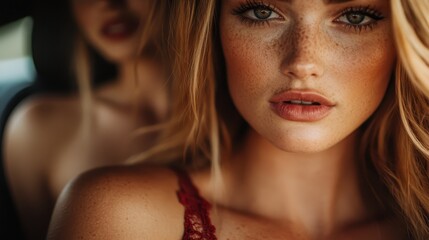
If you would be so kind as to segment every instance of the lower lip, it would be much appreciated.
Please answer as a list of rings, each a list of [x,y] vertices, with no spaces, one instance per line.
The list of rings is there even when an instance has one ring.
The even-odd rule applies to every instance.
[[[279,103],[271,103],[271,107],[276,114],[283,118],[287,120],[293,121],[310,122],[318,121],[326,117],[329,113],[332,107],[324,105],[304,105],[292,104],[281,102]]]
[[[114,26],[110,25],[106,25],[102,30],[102,33],[105,38],[112,41],[119,41],[127,39],[131,37],[135,33],[137,29],[137,25],[135,25],[131,23],[123,22],[121,27],[121,29],[114,31],[116,30],[110,30],[108,29]]]

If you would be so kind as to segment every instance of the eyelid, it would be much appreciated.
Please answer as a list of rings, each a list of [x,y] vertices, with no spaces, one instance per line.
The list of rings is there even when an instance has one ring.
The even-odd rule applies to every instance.
[[[241,15],[248,17],[253,20],[258,21],[265,21],[277,19],[281,18],[280,14],[279,14],[275,11],[270,9],[266,9],[264,10],[268,10],[272,12],[269,18],[265,19],[259,19],[255,16],[253,17],[249,15],[255,15],[255,13],[251,10],[253,9],[250,9],[248,10]]]
[[[264,3],[263,1],[257,0],[248,0],[244,3],[241,3],[238,7],[232,10],[233,15],[237,15],[245,17],[243,15],[243,14],[249,11],[257,9],[255,8],[260,8],[264,9],[269,10],[276,14],[278,17],[268,19],[264,20],[260,20],[252,18],[249,18],[249,20],[260,21],[267,21],[279,19],[285,19],[283,15],[281,14],[279,9],[274,5],[270,3]]]
[[[376,21],[376,20],[369,16],[365,15],[364,14],[365,18],[363,19],[368,18],[370,19],[366,21],[362,21],[362,23],[358,24],[347,23],[346,21],[339,21],[341,17],[342,18],[348,18],[344,15],[346,14],[344,14],[342,15],[335,20],[335,22],[343,23],[347,24],[356,25],[363,25],[370,24],[375,21]]]
[[[356,13],[361,13],[375,20],[380,20],[384,18],[383,14],[380,12],[376,10],[376,8],[369,6],[356,6],[354,7],[348,7],[342,10],[338,13],[336,15],[335,19],[337,19],[346,14],[355,12]]]
[[[334,18],[333,22],[339,24],[341,24],[343,27],[348,29],[352,29],[357,32],[361,32],[363,30],[372,30],[376,25],[379,21],[385,18],[382,13],[375,8],[370,6],[357,6],[353,7],[349,7],[344,9],[335,15],[338,16]],[[370,18],[370,20],[363,23],[355,24],[349,23],[346,21],[340,21],[339,19],[343,17],[346,17],[346,14],[350,14],[351,13],[355,13],[364,15],[366,18]]]

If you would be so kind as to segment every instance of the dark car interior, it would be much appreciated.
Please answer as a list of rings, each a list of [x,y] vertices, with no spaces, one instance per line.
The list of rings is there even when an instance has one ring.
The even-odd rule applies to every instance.
[[[4,67],[0,73],[3,77],[7,76],[5,80],[0,83],[0,156],[1,165],[0,182],[0,205],[2,210],[0,212],[0,227],[0,232],[1,236],[10,239],[22,239],[19,222],[5,176],[3,161],[3,136],[5,125],[13,109],[25,98],[31,94],[34,80],[36,76],[32,76],[28,79],[24,79],[17,77],[18,73],[12,72],[4,72],[9,69]],[[6,1],[2,1],[0,9],[0,25],[2,27],[31,14],[32,10],[33,10],[32,1],[20,0],[17,1],[7,0]]]
[[[24,100],[34,94],[67,94],[76,90],[76,85],[73,81],[73,76],[70,71],[73,39],[72,34],[73,27],[68,16],[64,16],[68,6],[67,1],[49,0],[3,0],[0,4],[0,28],[6,28],[16,21],[26,17],[31,19],[32,25],[30,41],[31,63],[34,70],[24,74],[16,68],[10,67],[10,60],[4,67],[0,68],[0,76],[2,80],[0,84],[0,158],[1,164],[0,171],[0,216],[1,222],[0,229],[1,238],[8,236],[7,239],[22,239],[19,222],[9,189],[5,174],[3,160],[3,136],[6,124],[11,114],[19,105]],[[95,54],[93,63],[96,69],[102,69],[109,64]],[[112,74],[112,72],[94,71],[95,79],[106,79],[106,75]],[[94,85],[102,83],[95,80]]]
[[[69,26],[63,15],[57,13],[59,8],[66,7],[67,1],[59,1],[51,0],[43,1],[21,0],[7,0],[0,3],[0,27],[6,27],[16,21],[25,17],[30,17],[33,23],[31,33],[31,53],[35,71],[23,77],[22,73],[17,72],[17,68],[7,66],[3,67],[0,73],[4,78],[0,83],[0,159],[1,163],[0,186],[1,226],[0,235],[9,239],[22,239],[19,222],[5,176],[3,160],[3,136],[6,124],[11,114],[23,100],[34,94],[45,93],[65,93],[72,90],[72,83],[69,68],[70,52],[72,41],[68,34]]]

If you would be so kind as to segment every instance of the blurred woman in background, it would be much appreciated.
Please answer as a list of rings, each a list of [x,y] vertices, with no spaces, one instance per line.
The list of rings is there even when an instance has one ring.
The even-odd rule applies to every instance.
[[[161,122],[166,117],[168,109],[164,69],[157,38],[163,33],[159,23],[163,18],[156,18],[161,12],[160,3],[138,0],[71,0],[70,9],[76,24],[76,36],[73,65],[73,72],[79,88],[79,94],[60,95],[44,94],[33,97],[22,104],[13,115],[7,126],[5,140],[5,167],[10,186],[26,236],[30,239],[44,239],[50,217],[56,198],[69,179],[89,169],[103,166],[120,164],[133,153],[133,142],[138,142],[139,149],[143,146],[149,146],[154,136],[136,139],[131,136],[132,131],[137,127],[150,125]],[[94,69],[93,51],[116,66],[116,75],[104,84],[93,89],[92,85],[95,71],[111,71],[107,69]],[[149,16],[154,22],[145,21]]]

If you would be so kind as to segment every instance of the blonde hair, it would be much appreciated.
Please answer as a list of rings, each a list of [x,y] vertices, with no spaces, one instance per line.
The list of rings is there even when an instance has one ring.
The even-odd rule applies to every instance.
[[[379,108],[362,127],[363,134],[360,146],[366,175],[370,181],[375,193],[383,203],[391,203],[386,207],[394,212],[407,224],[409,233],[414,239],[429,239],[429,182],[428,171],[429,149],[429,104],[428,99],[429,93],[428,62],[429,20],[426,13],[429,12],[429,5],[427,1],[413,0],[392,0],[392,17],[398,56],[397,65],[388,90]],[[231,102],[221,103],[217,97],[227,98],[227,91],[221,81],[224,77],[222,69],[224,63],[216,54],[220,54],[216,23],[219,5],[215,0],[202,0],[198,1],[171,1],[171,24],[169,50],[172,61],[172,103],[172,119],[167,123],[159,127],[162,134],[158,144],[133,160],[153,159],[165,163],[179,163],[185,166],[204,165],[211,163],[213,171],[219,176],[220,154],[228,153],[232,149],[231,143],[239,133],[235,125],[236,121],[228,118],[228,108],[234,110]],[[375,186],[379,179],[383,180],[381,186]]]
[[[429,11],[429,2],[416,0],[391,0],[393,27],[398,59],[393,82],[395,89],[386,95],[384,101],[370,121],[362,140],[362,153],[370,161],[394,200],[393,209],[398,209],[398,214],[403,217],[413,238],[418,239],[429,239],[429,121],[429,19],[427,15]]]
[[[217,161],[219,151],[212,151],[212,149],[219,149],[218,129],[219,125],[215,105],[215,84],[214,67],[212,55],[213,51],[211,35],[213,28],[212,24],[214,11],[214,1],[170,1],[171,27],[170,35],[167,39],[169,57],[171,61],[172,73],[170,79],[177,79],[170,82],[172,99],[171,117],[167,123],[160,125],[158,129],[162,129],[162,134],[158,144],[148,151],[134,157],[135,161],[151,159],[157,159],[153,162],[160,162],[164,163],[179,160],[189,161],[198,158],[202,161],[185,162],[185,165],[203,165],[210,160]],[[191,153],[193,158],[188,158]],[[197,33],[196,36],[190,33]],[[211,135],[210,139],[205,138]]]

